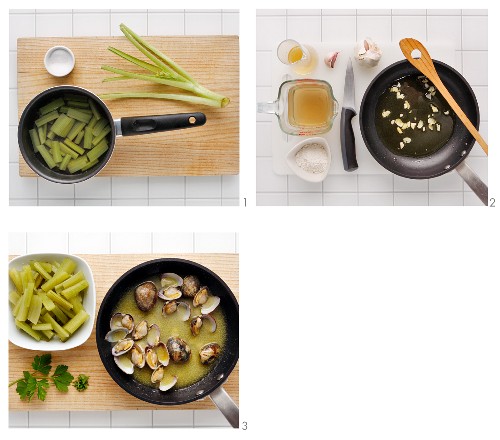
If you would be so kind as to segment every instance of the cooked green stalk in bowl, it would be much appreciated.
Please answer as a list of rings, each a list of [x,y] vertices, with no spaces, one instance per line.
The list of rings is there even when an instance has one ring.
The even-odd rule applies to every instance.
[[[83,298],[89,285],[83,273],[79,271],[75,273],[77,266],[71,258],[65,258],[62,262],[32,261],[18,270],[13,268],[9,269],[9,276],[15,288],[9,295],[9,299],[17,328],[23,331],[36,340],[50,340],[54,337],[58,337],[64,343],[88,320],[89,316],[83,305]]]

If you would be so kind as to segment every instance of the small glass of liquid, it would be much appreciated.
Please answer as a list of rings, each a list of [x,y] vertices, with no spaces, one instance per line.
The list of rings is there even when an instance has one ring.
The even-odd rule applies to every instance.
[[[280,43],[277,50],[277,55],[280,61],[285,64],[291,66],[295,73],[305,75],[311,72],[317,66],[317,55],[314,49],[308,46],[302,45],[298,42],[292,39],[288,39]]]

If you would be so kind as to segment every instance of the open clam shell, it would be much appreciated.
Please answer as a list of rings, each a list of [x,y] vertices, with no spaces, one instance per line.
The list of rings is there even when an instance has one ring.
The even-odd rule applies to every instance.
[[[132,333],[132,338],[135,340],[139,340],[145,337],[148,333],[148,325],[147,321],[143,320],[137,325]]]
[[[166,375],[164,374],[159,387],[160,391],[167,391],[173,387],[176,383],[177,381],[177,376],[170,375]]]
[[[163,288],[174,287],[178,287],[182,286],[183,282],[183,278],[178,275],[174,273],[165,273],[161,275],[161,285]]]
[[[158,357],[155,348],[151,347],[147,347],[145,351],[145,356],[147,365],[153,370],[157,368],[158,364]]]
[[[151,381],[152,383],[156,383],[160,382],[163,378],[164,374],[164,367],[161,365],[154,370],[151,376]]]
[[[152,324],[149,328],[148,332],[146,337],[148,345],[153,347],[157,346],[160,340],[160,330],[157,324]]]
[[[177,309],[177,304],[179,304],[175,301],[167,301],[162,308],[162,315],[165,316],[175,313]]]
[[[177,287],[167,287],[169,288],[160,289],[158,292],[158,297],[165,300],[169,301],[174,300],[179,298],[183,295],[182,294],[181,290]]]
[[[145,356],[145,352],[143,348],[139,345],[135,343],[130,351],[131,361],[133,365],[138,367],[139,368],[143,368],[145,365],[146,360]]]
[[[204,304],[202,305],[201,309],[201,313],[204,314],[208,314],[212,312],[217,308],[220,303],[220,298],[217,296],[210,296]]]
[[[134,366],[131,360],[130,360],[128,356],[120,356],[116,357],[115,355],[114,360],[116,364],[124,373],[129,374],[133,374],[134,370]]]
[[[190,318],[191,310],[190,305],[182,301],[178,302],[174,301],[169,301],[164,304],[162,309],[162,313],[165,317],[174,313],[177,311],[182,314],[181,319],[182,321],[186,321]]]
[[[131,339],[122,339],[115,344],[112,349],[112,354],[116,357],[118,357],[126,353],[131,350],[135,342]]]
[[[106,334],[105,339],[106,341],[110,342],[115,343],[125,338],[126,338],[127,334],[128,334],[128,330],[124,328],[117,328],[113,330],[111,330]]]
[[[194,336],[196,336],[200,333],[203,322],[205,320],[209,322],[209,329],[211,333],[215,332],[217,327],[216,320],[209,314],[202,314],[204,315],[199,315],[194,317],[191,321],[190,325],[191,331]]]
[[[110,324],[110,330],[123,329],[127,329],[129,334],[133,330],[134,326],[134,321],[133,316],[129,314],[116,313],[111,317]]]
[[[210,291],[209,291],[208,287],[204,286],[199,289],[199,290],[196,294],[193,299],[193,307],[197,307],[206,303],[210,295]]]
[[[163,342],[159,342],[159,343],[156,347],[156,352],[158,361],[161,365],[166,366],[169,364],[170,356],[168,352],[168,350],[166,346]]]

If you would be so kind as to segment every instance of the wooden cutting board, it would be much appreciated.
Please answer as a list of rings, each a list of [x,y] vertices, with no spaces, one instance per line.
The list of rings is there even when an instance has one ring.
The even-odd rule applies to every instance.
[[[44,402],[34,399],[30,402],[21,401],[13,385],[9,390],[9,410],[88,410],[179,409],[215,409],[214,405],[209,398],[179,406],[162,406],[150,404],[134,397],[120,388],[107,373],[99,357],[95,340],[95,321],[94,329],[90,337],[83,345],[66,351],[52,352],[52,365],[65,364],[69,366],[69,370],[74,376],[83,373],[90,376],[88,389],[84,392],[78,392],[71,385],[68,393],[60,393],[52,385]],[[239,298],[239,258],[237,254],[181,254],[171,255],[146,254],[142,255],[80,255],[92,268],[96,289],[96,316],[104,296],[113,283],[125,272],[139,263],[157,258],[170,257],[183,258],[197,262],[207,267],[219,275],[228,285],[238,300]],[[33,358],[38,352],[20,348],[9,342],[9,383],[21,377],[23,370],[30,370]],[[239,369],[238,363],[223,387],[235,402],[239,402]]]
[[[127,99],[106,101],[114,119],[126,116],[156,115],[200,111],[206,113],[207,121],[205,126],[161,133],[117,138],[112,158],[98,176],[226,175],[239,173],[239,41],[237,36],[177,36],[173,37],[147,37],[148,42],[177,62],[205,87],[230,98],[230,104],[222,109],[173,101],[149,99]],[[103,64],[135,72],[142,70],[107,50],[110,45],[141,59],[147,60],[125,37],[109,37],[59,38],[18,38],[17,66],[18,84],[18,117],[32,98],[45,89],[58,85],[74,85],[83,87],[97,94],[126,91],[155,92],[179,91],[162,85],[133,80],[102,83],[103,78],[114,75],[101,69]],[[54,78],[44,68],[44,57],[47,50],[56,45],[68,46],[73,52],[76,60],[74,70],[66,78]],[[36,176],[19,155],[20,176]]]

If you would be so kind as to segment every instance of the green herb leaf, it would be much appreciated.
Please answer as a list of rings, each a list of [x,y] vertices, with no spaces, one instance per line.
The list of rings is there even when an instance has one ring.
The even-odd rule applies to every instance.
[[[52,367],[51,366],[51,355],[50,353],[46,353],[41,356],[36,355],[32,364],[33,369],[45,375],[48,375]]]
[[[37,396],[39,400],[44,401],[46,396],[47,390],[49,386],[49,383],[47,379],[40,379],[37,383]]]
[[[73,382],[73,385],[79,392],[84,391],[88,388],[89,384],[89,376],[82,374],[80,374],[77,379]]]
[[[58,390],[62,392],[68,392],[68,386],[70,385],[74,378],[68,371],[68,367],[65,365],[58,365],[53,375],[51,376]]]
[[[37,386],[37,382],[36,378],[26,371],[23,372],[24,379],[20,380],[17,384],[16,390],[22,400],[26,399],[26,398],[30,401],[34,394]]]

